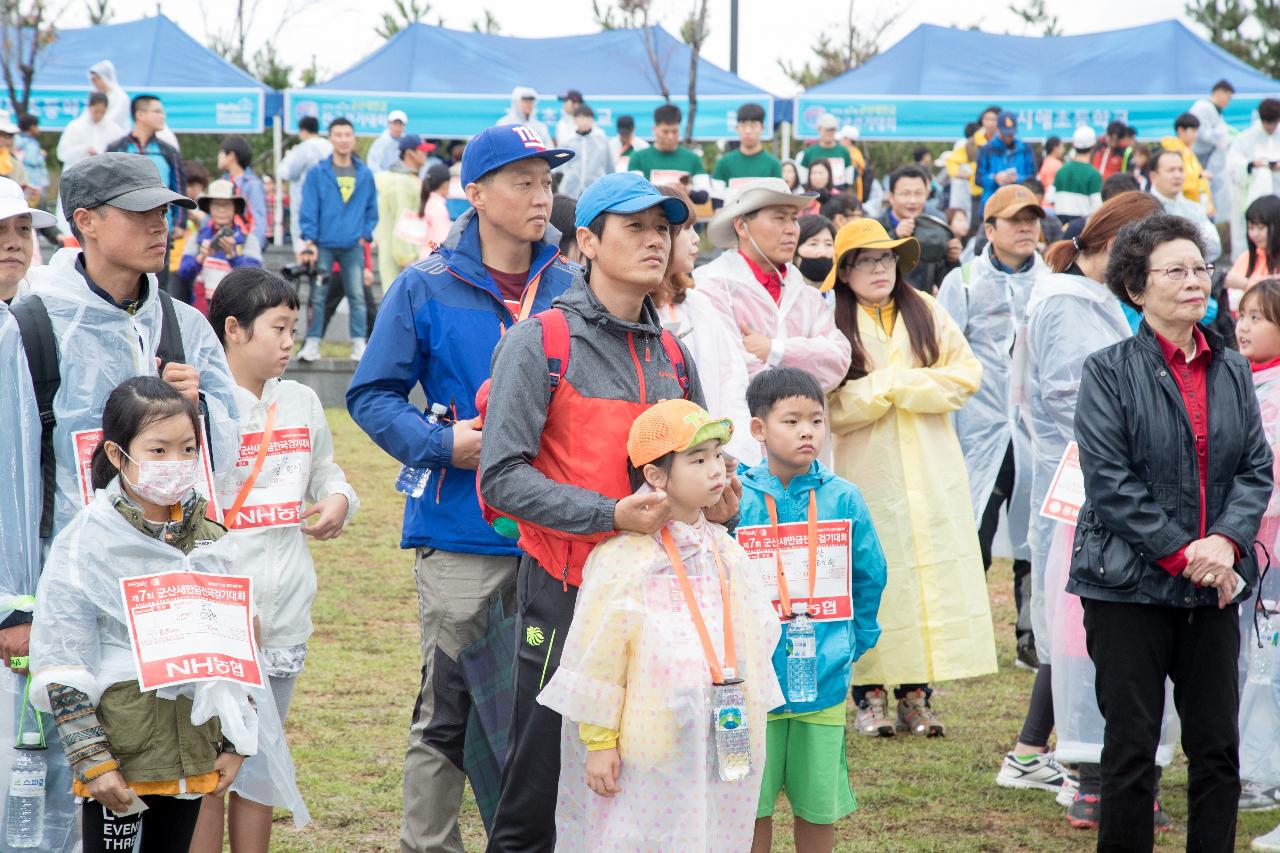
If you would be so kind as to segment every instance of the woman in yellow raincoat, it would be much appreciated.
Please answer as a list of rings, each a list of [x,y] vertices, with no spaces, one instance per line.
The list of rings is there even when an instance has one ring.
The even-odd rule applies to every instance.
[[[990,674],[997,669],[993,628],[975,522],[966,497],[969,493],[965,462],[950,418],[980,386],[982,369],[958,327],[932,297],[914,290],[903,278],[919,259],[919,246],[914,238],[890,239],[880,222],[862,218],[846,225],[836,236],[835,263],[822,289],[835,289],[836,324],[852,343],[853,357],[846,381],[829,397],[835,471],[863,490],[888,562],[888,578],[880,610],[881,640],[855,664],[853,694],[858,707],[856,728],[868,736],[891,736],[897,730],[924,736],[943,736],[945,728],[930,704],[931,682]],[[885,684],[896,685],[897,725],[889,718]]]

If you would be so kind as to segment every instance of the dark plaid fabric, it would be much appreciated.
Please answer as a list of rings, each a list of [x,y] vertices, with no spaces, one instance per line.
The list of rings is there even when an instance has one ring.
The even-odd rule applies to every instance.
[[[514,702],[513,665],[515,654],[516,617],[513,586],[498,593],[490,607],[488,627],[482,637],[461,652],[459,660],[463,678],[472,699],[464,746],[464,769],[469,780],[486,829],[490,829],[498,799],[502,767],[505,760]]]

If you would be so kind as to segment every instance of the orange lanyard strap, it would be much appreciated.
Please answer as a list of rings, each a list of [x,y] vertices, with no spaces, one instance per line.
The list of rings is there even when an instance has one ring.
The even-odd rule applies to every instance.
[[[536,298],[540,282],[541,274],[539,272],[528,285],[523,298],[517,321],[522,321],[528,318]]]
[[[233,529],[237,526],[237,516],[248,497],[259,476],[264,465],[273,431],[276,416],[277,406],[273,403],[268,409],[260,443],[253,466],[248,477],[241,487],[232,505],[225,514],[224,519],[225,526],[229,529]]]
[[[725,683],[724,669],[736,670],[736,652],[732,620],[732,605],[727,576],[717,548],[713,539],[709,544],[716,564],[721,593],[723,616],[725,661],[723,668],[719,663],[704,619],[677,548],[669,530],[664,528],[661,535],[663,543],[674,570],[703,649],[713,683],[718,684]]]
[[[793,616],[792,606],[781,554],[782,549],[776,502],[771,495],[766,494],[765,498],[771,524],[771,533],[774,544],[778,591],[783,616],[789,618]],[[812,601],[815,595],[817,567],[817,549],[818,545],[816,493],[810,490],[807,515],[807,536],[809,567],[809,579],[808,601]]]

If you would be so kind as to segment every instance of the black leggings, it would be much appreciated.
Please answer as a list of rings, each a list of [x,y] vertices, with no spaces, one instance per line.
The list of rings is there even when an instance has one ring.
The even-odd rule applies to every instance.
[[[1036,673],[1027,713],[1019,738],[1020,742],[1029,746],[1046,747],[1054,725],[1054,713],[1052,692],[1051,667],[1048,663],[1041,663]]]
[[[171,796],[150,795],[140,797],[148,807],[147,811],[125,817],[116,816],[111,810],[92,800],[86,800],[82,807],[82,853],[110,853],[114,851],[134,851],[140,830],[142,835],[141,843],[136,847],[136,853],[185,853],[189,848],[199,814],[203,797],[192,800],[178,799]]]

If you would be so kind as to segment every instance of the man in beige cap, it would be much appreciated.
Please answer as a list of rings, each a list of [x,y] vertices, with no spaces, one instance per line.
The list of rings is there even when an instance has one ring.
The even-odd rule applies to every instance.
[[[984,206],[984,232],[988,242],[982,254],[946,275],[937,298],[959,325],[976,357],[983,363],[982,387],[955,416],[956,430],[965,458],[984,566],[990,568],[993,542],[1002,505],[1007,505],[1007,523],[1014,560],[1014,588],[1016,608],[1017,664],[1034,670],[1038,665],[1032,621],[1028,528],[1033,505],[1031,483],[1032,459],[1029,433],[1011,397],[1016,332],[1026,324],[1027,305],[1036,280],[1048,270],[1037,252],[1044,212],[1033,192],[1021,184],[1008,184],[995,191]]]
[[[811,373],[827,391],[835,388],[844,380],[851,358],[851,345],[835,325],[832,309],[819,292],[807,284],[793,261],[799,236],[798,214],[815,194],[792,194],[782,178],[764,178],[736,187],[708,225],[708,233],[713,243],[727,250],[710,263],[693,271],[697,288],[714,303],[741,338],[747,354],[749,375],[778,365],[799,367]]]

